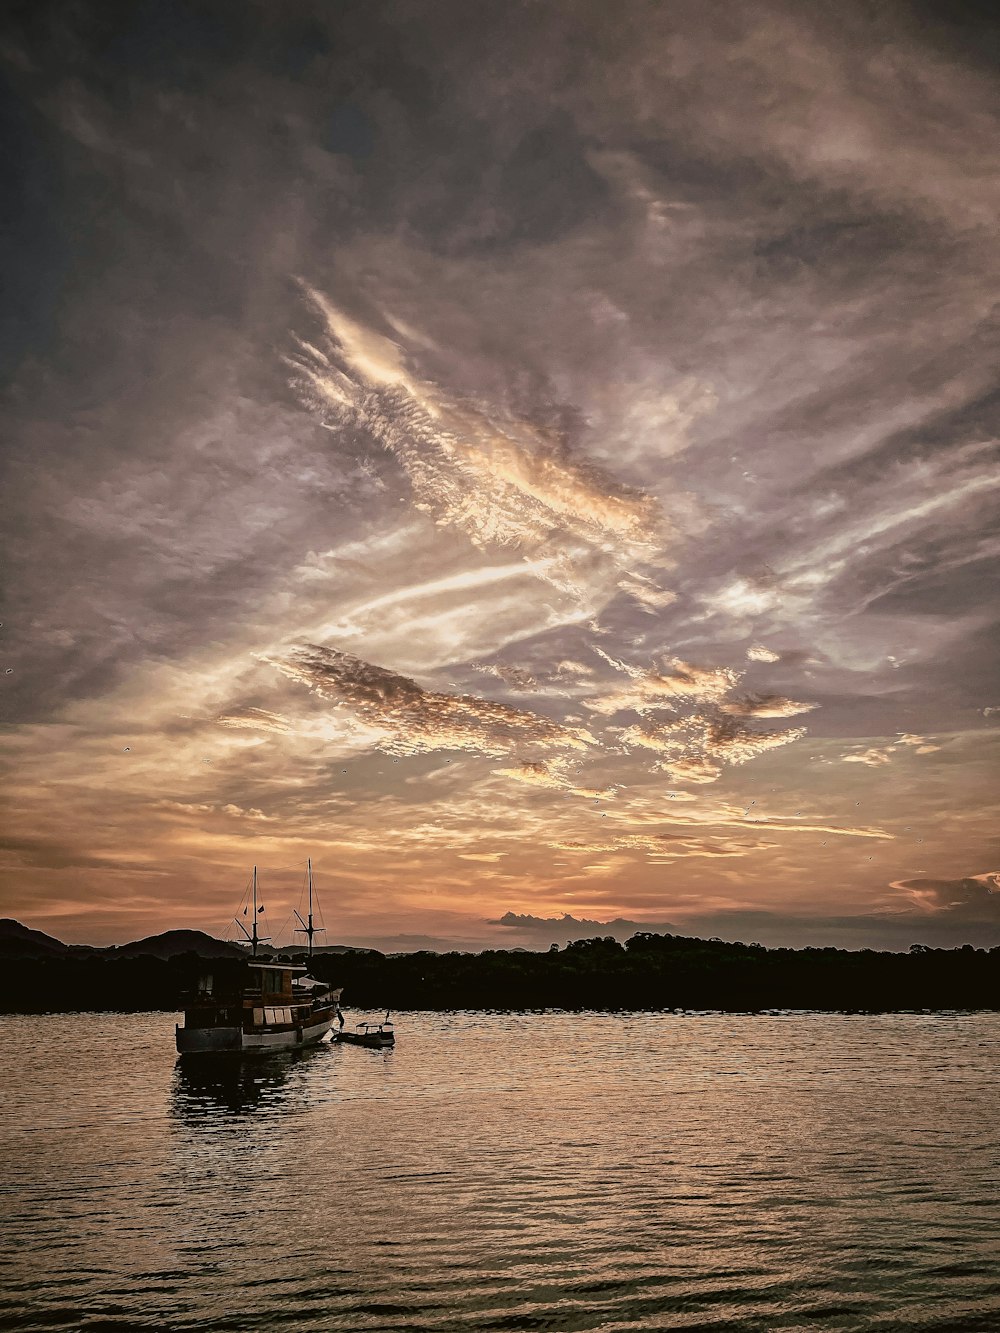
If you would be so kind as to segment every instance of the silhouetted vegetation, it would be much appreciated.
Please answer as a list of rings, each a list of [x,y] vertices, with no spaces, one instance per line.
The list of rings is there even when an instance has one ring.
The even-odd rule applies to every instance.
[[[478,954],[420,952],[390,957],[374,951],[315,955],[311,973],[343,989],[344,1007],[410,1009],[697,1009],[754,1010],[774,1008],[877,1010],[940,1008],[1000,1008],[1000,949],[937,949],[915,944],[907,954],[827,948],[768,949],[759,945],[641,933],[622,945],[610,937],[580,941],[550,952],[490,951]],[[0,972],[0,1009],[7,1012],[179,1009],[185,993],[208,967],[218,973],[242,966],[231,960],[206,960],[189,953],[174,957],[77,956],[6,960]]]

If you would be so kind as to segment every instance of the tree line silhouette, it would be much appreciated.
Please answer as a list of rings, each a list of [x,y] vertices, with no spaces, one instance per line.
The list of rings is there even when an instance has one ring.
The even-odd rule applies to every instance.
[[[914,944],[908,953],[822,948],[789,949],[664,934],[638,933],[622,945],[611,937],[582,940],[544,953],[510,950],[464,953],[385,955],[374,950],[316,954],[310,962],[312,975],[343,989],[343,1007],[361,1009],[715,1009],[746,1011],[775,1008],[871,1010],[955,1008],[1000,1008],[1000,947],[943,949]],[[0,1011],[17,1012],[177,1010],[203,972],[227,973],[242,967],[240,959],[211,959],[185,953],[166,959],[147,956],[77,956],[5,960],[0,970]],[[290,952],[280,957],[303,962],[305,956]]]

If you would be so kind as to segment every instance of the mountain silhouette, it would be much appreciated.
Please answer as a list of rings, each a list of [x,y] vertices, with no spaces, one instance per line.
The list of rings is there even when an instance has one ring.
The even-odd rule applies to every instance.
[[[0,919],[0,958],[40,958],[66,955],[69,951],[69,946],[55,938],[44,933],[25,926],[15,919]]]
[[[234,943],[216,939],[203,932],[195,930],[176,929],[128,943],[113,950],[114,957],[150,956],[165,959],[192,952],[203,958],[229,957],[246,957],[246,951]]]
[[[245,951],[236,944],[216,939],[201,931],[193,930],[171,930],[119,946],[97,948],[92,946],[70,945],[12,919],[1,919],[0,924],[0,957],[8,959],[33,959],[80,956],[120,958],[153,957],[165,960],[188,953],[193,953],[204,958],[227,957],[246,957]]]

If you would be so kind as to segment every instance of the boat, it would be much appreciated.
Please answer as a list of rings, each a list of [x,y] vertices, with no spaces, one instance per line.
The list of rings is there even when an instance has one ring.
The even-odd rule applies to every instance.
[[[385,1019],[377,1022],[360,1022],[354,1031],[341,1030],[333,1035],[332,1040],[338,1043],[353,1044],[375,1049],[384,1049],[393,1047],[395,1043],[394,1029],[387,1012]]]
[[[176,1046],[179,1054],[264,1053],[292,1050],[320,1042],[334,1027],[339,993],[305,976],[307,967],[280,963],[247,961],[235,977],[221,972],[201,974],[196,992],[188,998],[184,1012],[184,1024],[176,1026]]]
[[[251,944],[252,956],[249,960],[213,960],[184,1005],[184,1023],[175,1028],[176,1047],[180,1054],[265,1053],[298,1049],[322,1041],[341,1017],[339,1006],[341,991],[308,976],[309,966],[256,959],[258,945],[268,938],[259,935],[258,930],[257,872],[254,866],[252,886],[253,929],[249,931],[237,917],[237,923]],[[309,861],[309,924],[303,923],[302,932],[307,934],[311,958],[314,929],[312,906],[312,869]]]

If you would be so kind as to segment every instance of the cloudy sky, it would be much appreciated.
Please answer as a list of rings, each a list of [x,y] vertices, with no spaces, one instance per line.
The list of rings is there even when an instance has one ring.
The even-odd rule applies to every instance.
[[[180,925],[223,932],[255,862],[273,927],[285,918],[311,855],[332,942],[473,947],[548,943],[616,921],[775,943],[1000,943],[997,825],[997,246],[1000,29],[987,6],[574,0],[52,3],[7,9],[3,30],[3,414],[6,601],[0,637],[5,733],[2,913],[69,940],[108,944]]]

